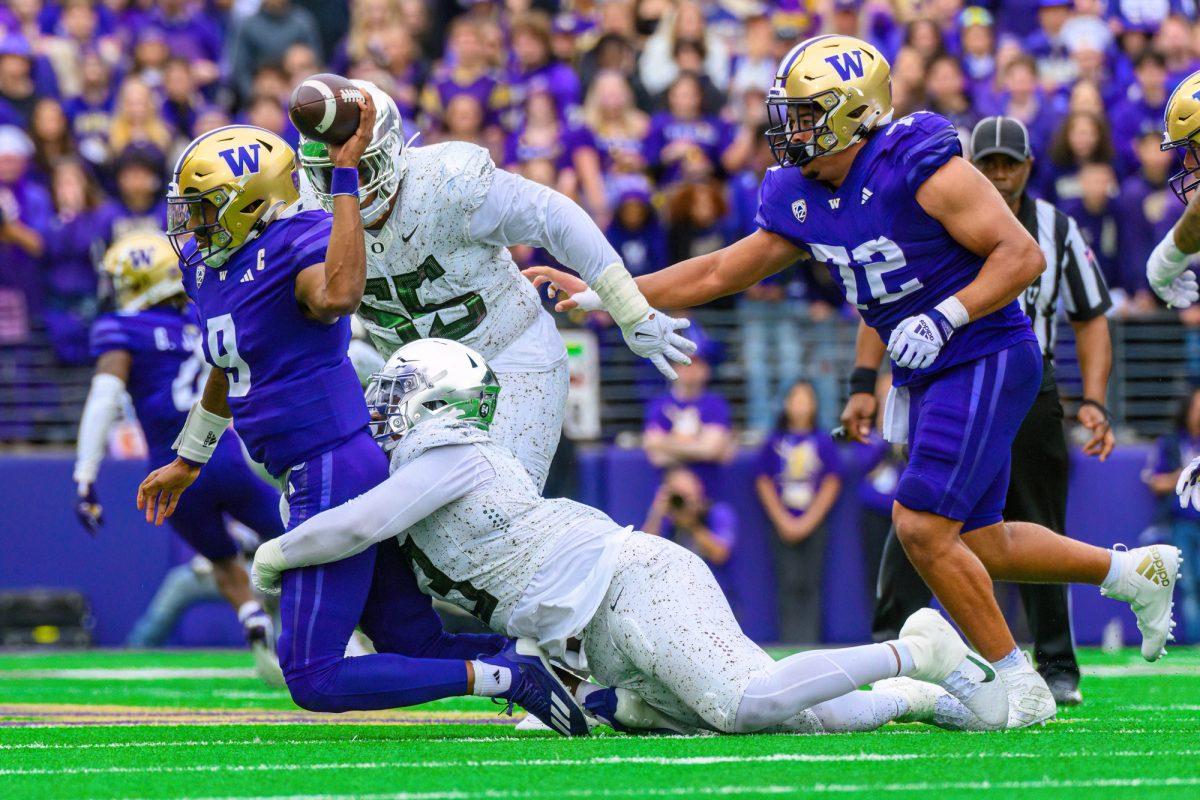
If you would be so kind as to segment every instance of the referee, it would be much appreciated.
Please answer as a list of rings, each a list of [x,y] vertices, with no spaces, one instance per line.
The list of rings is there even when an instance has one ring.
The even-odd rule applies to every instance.
[[[1062,534],[1065,528],[1068,458],[1062,408],[1055,379],[1053,359],[1056,336],[1056,313],[1060,298],[1074,331],[1084,397],[1077,414],[1078,421],[1092,433],[1084,452],[1104,460],[1115,444],[1104,402],[1111,365],[1111,342],[1105,313],[1112,305],[1105,281],[1074,220],[1045,201],[1031,198],[1025,191],[1033,163],[1027,130],[1021,122],[1011,117],[987,117],[977,124],[971,135],[972,161],[999,191],[1021,223],[1040,244],[1048,267],[1019,299],[1031,321],[1045,360],[1042,388],[1013,442],[1011,480],[1004,511],[1004,519],[1035,522]],[[1034,641],[1037,666],[1058,704],[1075,705],[1082,701],[1066,585],[1020,584],[1020,590]],[[885,545],[877,586],[873,633],[877,641],[895,638],[906,616],[930,602],[931,593],[903,553],[893,528]],[[856,368],[850,392],[874,392],[873,373]]]

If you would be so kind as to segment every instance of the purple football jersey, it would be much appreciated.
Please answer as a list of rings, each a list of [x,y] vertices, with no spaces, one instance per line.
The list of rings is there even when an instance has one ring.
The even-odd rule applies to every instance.
[[[324,262],[332,226],[332,215],[320,210],[303,212],[272,222],[261,235],[238,250],[221,269],[184,269],[184,286],[200,311],[205,359],[228,376],[230,405],[236,427],[253,459],[264,464],[272,475],[280,475],[291,466],[328,451],[366,427],[368,415],[359,380],[347,356],[351,321],[345,316],[330,326],[306,317],[295,295],[295,278],[302,269]]]
[[[947,118],[928,112],[917,112],[873,133],[859,152],[843,184],[835,190],[820,181],[806,179],[798,168],[771,167],[763,181],[756,223],[758,227],[784,237],[826,265],[847,299],[886,343],[895,325],[908,317],[924,313],[974,280],[985,260],[961,246],[916,200],[917,189],[943,164],[962,153],[958,134]],[[895,385],[903,385],[1006,348],[1023,340],[1034,340],[1030,322],[1016,301],[957,330],[931,367],[921,371],[893,368]]]
[[[126,386],[147,442],[151,465],[158,467],[173,460],[172,444],[183,425],[188,412],[199,395],[199,379],[204,369],[198,354],[199,332],[193,307],[183,310],[162,306],[131,314],[106,314],[96,319],[91,330],[91,351],[94,358],[118,349],[129,352],[132,362]]]

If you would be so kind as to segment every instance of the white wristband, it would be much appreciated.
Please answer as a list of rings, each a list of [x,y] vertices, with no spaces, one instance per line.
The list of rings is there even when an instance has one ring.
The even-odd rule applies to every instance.
[[[935,307],[935,310],[939,312],[944,316],[955,330],[965,325],[970,321],[969,314],[961,302],[957,297],[952,295],[944,300]]]
[[[615,322],[623,329],[641,322],[650,312],[650,307],[633,278],[622,263],[617,262],[607,266],[595,280],[592,287]]]
[[[232,420],[206,410],[197,402],[190,411],[184,426],[174,443],[173,448],[181,458],[201,464],[207,463],[215,450],[221,436]]]

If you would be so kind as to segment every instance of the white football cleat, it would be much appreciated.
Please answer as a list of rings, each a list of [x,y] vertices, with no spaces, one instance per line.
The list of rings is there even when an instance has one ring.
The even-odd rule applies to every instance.
[[[906,620],[899,633],[899,640],[908,648],[914,663],[914,670],[907,676],[914,679],[937,683],[946,678],[966,656],[968,648],[953,628],[940,613],[931,608],[922,608],[915,612]]]
[[[1143,637],[1141,652],[1146,661],[1156,661],[1166,653],[1166,641],[1175,639],[1172,631],[1175,625],[1172,615],[1174,590],[1182,560],[1179,549],[1166,545],[1152,545],[1125,551],[1113,549],[1112,558],[1121,560],[1114,585],[1101,588],[1101,595],[1129,603],[1136,616],[1138,628]]]
[[[1024,663],[1021,668],[998,670],[1000,680],[1007,688],[1009,699],[1009,713],[1006,727],[1012,729],[1028,727],[1034,725],[1042,725],[1056,716],[1057,706],[1050,689],[1040,674],[1023,658]]]

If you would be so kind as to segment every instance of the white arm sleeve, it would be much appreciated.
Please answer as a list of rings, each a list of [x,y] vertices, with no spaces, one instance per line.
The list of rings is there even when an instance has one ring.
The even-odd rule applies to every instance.
[[[77,440],[77,454],[73,477],[76,484],[89,484],[95,481],[100,464],[106,452],[108,432],[113,422],[119,417],[125,391],[125,382],[117,376],[107,373],[97,373],[92,380],[90,390],[82,413]]]
[[[364,494],[340,506],[322,512],[275,540],[285,563],[275,565],[281,570],[333,562],[362,552],[374,544],[397,535],[443,506],[465,495],[494,474],[490,464],[474,445],[464,444],[430,449],[398,469],[386,480]]]
[[[1153,287],[1167,285],[1186,270],[1189,259],[1189,255],[1182,252],[1175,243],[1175,227],[1173,226],[1155,248],[1148,259],[1147,266],[1147,273],[1148,283]]]
[[[607,266],[621,262],[621,258],[589,215],[577,204],[559,192],[507,171],[497,169],[484,201],[471,217],[468,230],[472,240],[503,247],[520,244],[542,247],[561,263],[577,272],[590,285]]]

